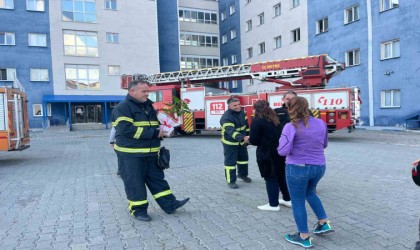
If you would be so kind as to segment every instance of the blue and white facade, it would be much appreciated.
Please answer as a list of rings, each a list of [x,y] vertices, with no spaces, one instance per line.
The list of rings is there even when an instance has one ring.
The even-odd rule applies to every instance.
[[[53,79],[52,69],[49,14],[49,1],[31,0],[22,1],[12,0],[0,1],[0,86],[6,86],[11,87],[16,76],[24,87],[28,98],[28,107],[29,127],[34,128],[41,127],[45,110],[42,107],[42,97],[53,93]]]
[[[417,57],[420,49],[418,26],[420,22],[419,10],[420,2],[415,0],[400,1],[396,0],[354,0],[330,1],[328,7],[325,7],[325,1],[319,0],[308,1],[309,54],[317,54],[326,53],[335,59],[346,63],[346,70],[330,81],[329,87],[350,86],[356,86],[360,88],[362,101],[361,118],[365,125],[376,126],[394,126],[404,124],[408,118],[419,114],[418,96],[420,96],[420,85],[416,73],[420,72],[420,62]]]
[[[159,45],[160,53],[160,62],[161,72],[207,68],[215,67],[220,65],[219,40],[219,30],[218,5],[217,1],[211,0],[184,0],[172,1],[158,0]]]

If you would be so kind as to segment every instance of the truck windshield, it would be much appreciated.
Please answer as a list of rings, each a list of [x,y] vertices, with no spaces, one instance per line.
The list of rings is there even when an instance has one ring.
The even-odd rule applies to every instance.
[[[149,93],[149,97],[148,97],[151,101],[156,102],[161,102],[163,100],[162,95],[163,97],[162,91],[152,91]]]

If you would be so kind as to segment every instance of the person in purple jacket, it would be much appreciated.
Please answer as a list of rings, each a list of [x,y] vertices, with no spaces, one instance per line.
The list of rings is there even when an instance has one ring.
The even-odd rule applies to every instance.
[[[307,222],[307,212],[305,206],[305,201],[307,200],[318,219],[318,221],[313,231],[314,234],[322,234],[333,231],[321,201],[315,192],[315,188],[325,173],[326,167],[326,163],[324,151],[328,144],[327,131],[327,125],[321,120],[310,116],[307,99],[301,97],[294,97],[289,104],[290,123],[286,124],[282,132],[277,150],[279,155],[286,156],[286,177],[291,199],[294,218],[297,225],[298,232],[294,234],[288,234],[284,236],[288,242],[302,246],[307,248],[312,246],[312,238],[309,237],[309,232]]]

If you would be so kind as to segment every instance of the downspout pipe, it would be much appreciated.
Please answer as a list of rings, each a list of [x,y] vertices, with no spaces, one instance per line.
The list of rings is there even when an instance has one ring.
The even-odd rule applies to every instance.
[[[374,101],[373,80],[373,42],[372,35],[373,37],[372,24],[372,2],[371,0],[367,0],[367,20],[368,42],[368,93],[369,103],[368,101],[369,109],[369,126],[373,127],[374,125]]]

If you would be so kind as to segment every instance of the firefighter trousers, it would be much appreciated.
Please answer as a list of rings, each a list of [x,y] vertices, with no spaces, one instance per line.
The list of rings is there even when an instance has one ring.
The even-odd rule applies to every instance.
[[[236,169],[238,172],[238,176],[243,177],[248,177],[248,153],[246,145],[229,145],[223,144],[224,152],[225,175],[227,183],[236,183],[237,178]]]
[[[164,178],[164,172],[157,167],[157,156],[145,157],[136,157],[118,156],[118,160],[121,178],[123,179],[126,194],[129,204],[129,208],[130,214],[134,216],[142,214],[142,215],[147,214],[148,203],[146,185],[156,201],[162,209],[167,213],[173,213],[176,208],[177,202],[175,197],[170,189],[169,185]]]

